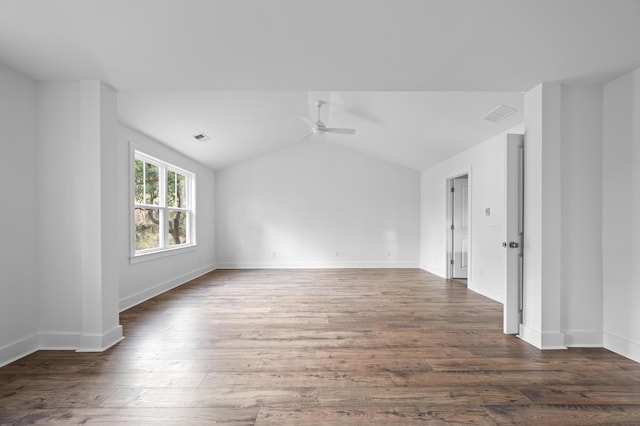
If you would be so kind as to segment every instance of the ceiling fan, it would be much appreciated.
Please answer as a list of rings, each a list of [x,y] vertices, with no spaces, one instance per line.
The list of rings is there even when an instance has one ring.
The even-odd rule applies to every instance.
[[[348,134],[355,134],[356,130],[348,128],[328,128],[320,119],[320,110],[323,105],[328,103],[322,100],[316,101],[316,105],[318,112],[318,117],[317,121],[313,121],[311,118],[304,116],[299,117],[305,122],[311,126],[311,134],[316,135],[321,135],[325,133]]]

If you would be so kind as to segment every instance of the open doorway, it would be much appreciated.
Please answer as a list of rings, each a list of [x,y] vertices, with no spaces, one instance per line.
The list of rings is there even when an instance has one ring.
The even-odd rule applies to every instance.
[[[470,239],[469,220],[469,174],[463,174],[447,180],[448,208],[448,222],[449,231],[447,259],[448,261],[448,278],[466,281],[469,273],[469,243]]]

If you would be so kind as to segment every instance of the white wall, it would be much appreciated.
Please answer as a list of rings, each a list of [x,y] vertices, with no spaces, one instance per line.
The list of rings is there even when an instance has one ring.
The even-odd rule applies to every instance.
[[[640,362],[640,251],[638,244],[640,233],[640,165],[640,69],[636,71],[610,82],[604,86],[603,155],[603,203],[602,207],[603,227],[602,231],[603,245],[604,316],[604,345],[608,348]]]
[[[562,85],[562,150],[561,154],[562,168],[561,184],[562,258],[562,313],[561,324],[566,346],[602,346],[602,291],[602,157],[602,85],[580,86]]]
[[[117,160],[113,170],[117,171],[118,199],[118,257],[120,304],[120,309],[123,310],[188,281],[215,268],[215,221],[214,200],[215,186],[214,173],[209,169],[150,138],[120,124],[118,137]],[[129,215],[130,203],[129,177],[130,173],[130,144],[148,154],[195,173],[196,177],[196,201],[197,219],[196,234],[197,247],[181,250],[168,256],[160,257],[149,256],[149,260],[132,264],[129,259],[130,223]]]
[[[467,284],[470,289],[503,303],[505,295],[506,269],[504,248],[500,245],[505,241],[506,231],[505,202],[506,198],[505,181],[506,166],[505,161],[507,134],[501,134],[422,172],[422,198],[421,268],[443,277],[447,277],[447,263],[446,258],[449,227],[447,219],[447,179],[469,172],[471,198],[470,202],[471,250],[470,265]],[[485,210],[490,207],[490,215],[486,217]]]
[[[524,263],[524,304],[523,323],[520,329],[520,336],[529,343],[544,349],[565,348],[564,336],[561,331],[562,260],[561,256],[562,226],[561,204],[562,168],[561,162],[562,132],[561,110],[562,89],[560,83],[545,83],[539,85],[525,94],[525,180]]]
[[[120,340],[122,336],[117,307],[118,300],[117,275],[112,260],[116,249],[112,235],[116,227],[112,212],[119,196],[115,191],[112,162],[114,157],[116,138],[116,113],[115,90],[98,81],[76,82],[40,82],[37,89],[38,187],[38,249],[39,347],[45,349],[74,349],[84,351],[97,351],[105,349]]]
[[[116,157],[117,133],[117,114],[116,93],[114,89],[99,80],[81,81],[81,112],[80,135],[82,143],[81,150],[81,174],[79,197],[81,247],[82,299],[82,333],[79,340],[78,351],[101,351],[120,341],[122,337],[122,328],[119,323],[118,302],[119,298],[117,264],[115,258],[117,249],[116,236],[118,226],[116,218],[117,204],[119,197],[113,174]]]
[[[525,126],[526,132],[525,155],[525,230],[524,319],[520,335],[526,340],[543,349],[563,348],[569,346],[602,346],[603,315],[602,310],[602,194],[602,136],[603,116],[602,85],[566,85],[557,83],[542,83],[525,95]]]
[[[36,147],[36,83],[0,65],[0,180],[3,184],[0,221],[3,225],[2,236],[3,244],[0,245],[0,366],[29,353],[37,349],[38,314],[37,275],[37,251],[38,243],[37,232],[38,202]]]
[[[217,267],[417,267],[419,259],[419,173],[321,140],[309,140],[272,154],[216,172],[216,245]]]
[[[2,245],[0,255],[0,366],[38,349],[102,350],[120,340],[122,333],[118,318],[120,308],[132,305],[212,269],[214,264],[214,173],[151,140],[126,129],[118,130],[116,120],[116,97],[113,89],[98,81],[36,83],[0,66],[0,172],[5,184],[4,196],[15,208],[8,205],[0,211],[2,223],[10,223],[2,233],[11,244]],[[204,217],[197,229],[198,246],[186,253],[133,265],[129,265],[129,186],[129,140],[135,141],[148,152],[195,172],[197,176],[198,212]],[[20,227],[13,225],[19,216]]]
[[[38,230],[39,314],[40,344],[46,348],[77,349],[79,335],[82,328],[82,273],[80,261],[81,255],[80,211],[82,200],[79,196],[81,179],[80,104],[80,82],[66,83],[38,83],[38,179],[39,201]]]

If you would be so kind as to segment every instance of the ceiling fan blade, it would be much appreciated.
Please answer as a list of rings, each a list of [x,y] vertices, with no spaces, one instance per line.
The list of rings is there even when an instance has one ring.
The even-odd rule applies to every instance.
[[[304,116],[299,116],[300,119],[312,127],[314,127],[316,126],[316,122],[311,119],[311,118]]]
[[[327,128],[323,130],[328,133],[347,134],[355,134],[356,130],[355,129],[341,128]]]

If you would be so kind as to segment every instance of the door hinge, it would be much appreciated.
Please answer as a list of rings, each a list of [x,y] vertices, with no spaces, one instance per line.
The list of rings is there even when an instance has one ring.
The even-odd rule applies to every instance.
[[[455,192],[455,188],[453,187],[451,187],[451,191],[452,193]]]
[[[454,259],[451,259],[450,262],[451,265],[454,265]]]
[[[453,229],[455,228],[453,224],[451,226],[451,230],[455,230]]]

